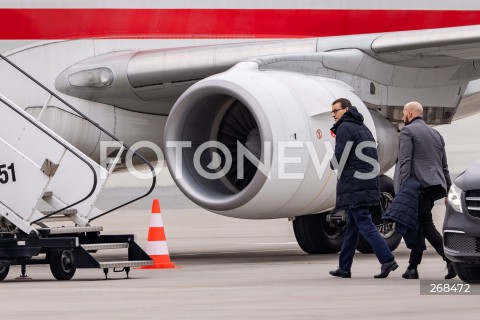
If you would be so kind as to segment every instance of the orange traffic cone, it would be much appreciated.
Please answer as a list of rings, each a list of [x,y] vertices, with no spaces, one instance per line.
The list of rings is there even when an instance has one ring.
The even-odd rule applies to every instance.
[[[159,200],[154,198],[152,205],[152,212],[149,229],[147,241],[146,252],[152,259],[155,264],[147,266],[143,266],[140,268],[145,269],[170,268],[175,268],[175,264],[169,260],[170,258],[167,245],[164,228],[160,210]]]

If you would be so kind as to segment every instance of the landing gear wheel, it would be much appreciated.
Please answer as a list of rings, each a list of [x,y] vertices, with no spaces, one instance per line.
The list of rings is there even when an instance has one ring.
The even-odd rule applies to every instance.
[[[393,180],[387,176],[381,174],[380,179],[380,199],[382,210],[374,210],[372,213],[372,219],[377,228],[387,244],[391,251],[394,251],[399,245],[401,241],[401,235],[395,232],[395,222],[386,222],[382,221],[381,215],[388,207],[391,203],[395,195],[394,190],[393,184]],[[374,253],[369,243],[360,235],[358,244],[357,245],[357,250],[362,253]]]
[[[326,220],[327,214],[325,213],[321,213],[319,214],[302,216],[296,217],[293,222],[293,226],[296,239],[303,251],[310,254],[324,254],[337,253],[340,251],[344,238],[344,227],[341,227],[335,224],[332,224]]]
[[[76,271],[72,250],[52,250],[49,256],[50,264],[50,269],[54,277],[58,280],[70,280],[74,275]]]
[[[480,266],[476,265],[472,265],[456,263],[453,263],[454,268],[459,278],[463,281],[467,283],[480,283]]]
[[[0,267],[0,281],[3,281],[7,276],[9,272],[10,266],[7,265],[5,266]]]

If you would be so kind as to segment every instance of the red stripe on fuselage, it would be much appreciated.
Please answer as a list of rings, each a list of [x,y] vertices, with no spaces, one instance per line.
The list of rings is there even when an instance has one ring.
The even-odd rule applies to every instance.
[[[265,9],[0,9],[0,39],[70,39],[108,37],[190,38],[243,37],[270,38],[291,37],[328,36],[447,27],[480,24],[480,11],[422,11],[400,10],[314,10],[304,9],[300,10],[288,9],[277,10]]]

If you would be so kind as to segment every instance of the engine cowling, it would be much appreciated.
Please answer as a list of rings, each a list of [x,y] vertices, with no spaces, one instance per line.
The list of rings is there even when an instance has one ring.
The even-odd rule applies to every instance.
[[[170,113],[165,129],[165,154],[168,166],[176,183],[188,198],[203,208],[222,215],[239,218],[258,219],[289,217],[321,212],[331,209],[335,202],[336,173],[328,166],[334,149],[334,138],[329,131],[334,122],[330,113],[332,103],[336,98],[344,97],[350,100],[365,117],[365,122],[375,137],[380,136],[379,149],[381,171],[385,172],[395,163],[397,130],[380,115],[369,111],[362,101],[354,94],[352,88],[340,81],[284,71],[260,71],[256,62],[241,62],[231,69],[198,82],[180,97]],[[242,144],[238,149],[237,140]],[[211,141],[221,142],[214,145]]]

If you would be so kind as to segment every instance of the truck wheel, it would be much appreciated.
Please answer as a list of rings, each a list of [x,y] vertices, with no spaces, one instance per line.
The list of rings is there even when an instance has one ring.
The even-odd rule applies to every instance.
[[[72,250],[52,250],[49,257],[50,261],[50,269],[54,277],[58,280],[70,280],[74,275],[76,271]]]
[[[0,267],[0,281],[3,281],[7,276],[9,272],[10,266],[7,265],[5,266]]]
[[[467,283],[480,283],[480,266],[478,265],[472,265],[456,263],[453,263],[454,268],[459,278],[463,281]]]

